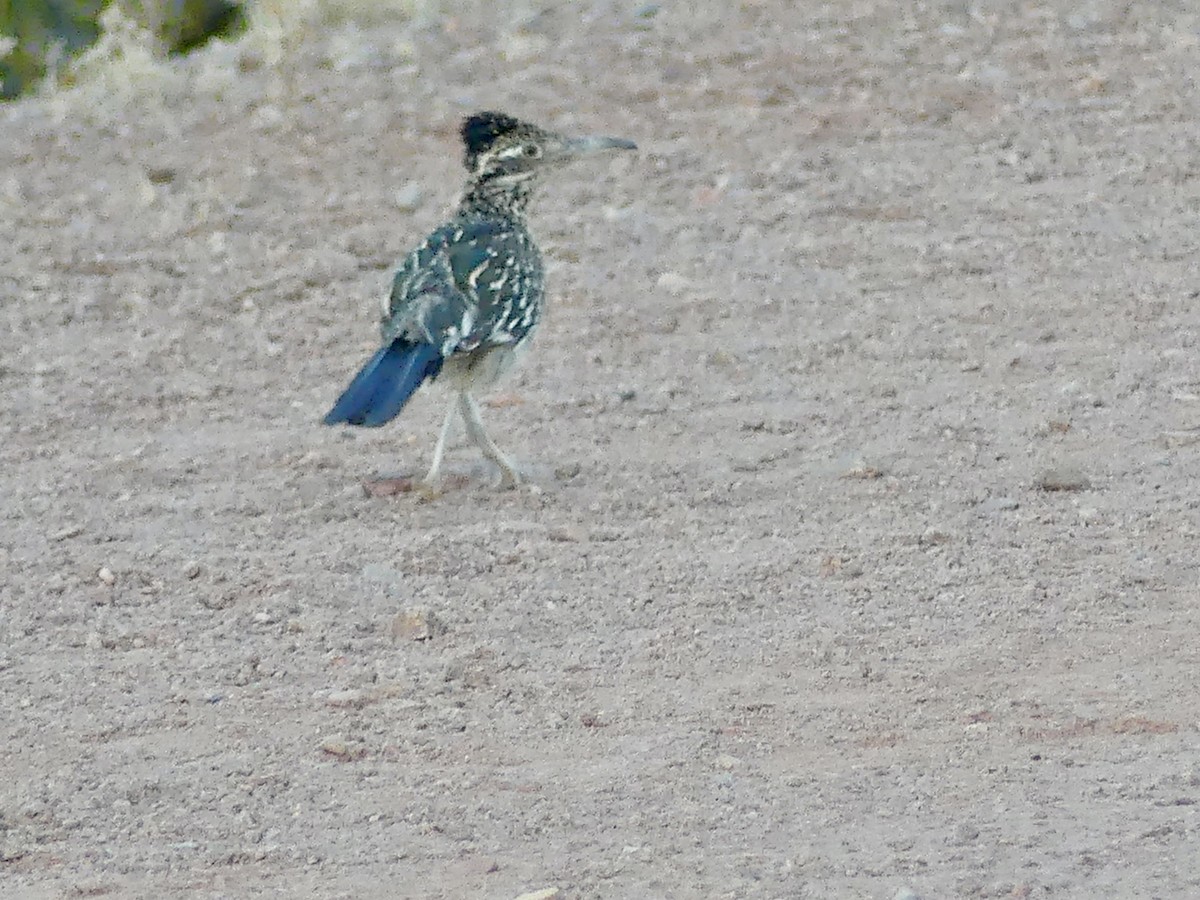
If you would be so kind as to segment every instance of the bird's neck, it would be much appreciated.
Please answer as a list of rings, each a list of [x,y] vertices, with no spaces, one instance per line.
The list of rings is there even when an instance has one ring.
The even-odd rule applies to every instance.
[[[532,191],[531,179],[512,180],[493,178],[472,180],[466,187],[458,208],[459,215],[510,219],[520,222],[524,221],[525,213]]]

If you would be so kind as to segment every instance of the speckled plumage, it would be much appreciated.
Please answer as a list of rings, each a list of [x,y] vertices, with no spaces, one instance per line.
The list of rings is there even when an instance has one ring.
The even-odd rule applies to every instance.
[[[325,424],[381,425],[397,415],[417,388],[427,380],[449,376],[459,393],[447,414],[425,483],[431,490],[437,479],[446,440],[456,411],[463,416],[470,439],[501,469],[503,485],[512,486],[521,480],[515,469],[486,434],[471,392],[489,386],[512,366],[538,326],[544,302],[544,271],[541,253],[526,227],[525,212],[537,177],[552,165],[603,149],[634,149],[632,142],[608,138],[567,138],[499,113],[479,113],[465,119],[461,133],[469,181],[452,219],[427,236],[402,262],[385,302],[381,331],[384,346],[361,370],[326,417]]]
[[[542,258],[522,219],[514,217],[482,217],[472,211],[462,209],[455,219],[435,231],[406,258],[394,277],[392,290],[385,302],[381,334],[387,343],[401,336],[437,345],[445,356],[518,343],[530,337],[539,320],[544,294]]]

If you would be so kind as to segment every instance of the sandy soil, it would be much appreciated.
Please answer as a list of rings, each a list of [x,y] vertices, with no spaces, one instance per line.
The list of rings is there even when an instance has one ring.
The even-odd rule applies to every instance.
[[[0,436],[0,740],[0,896],[510,898],[555,887],[562,898],[1200,897],[1197,485],[1200,474],[1198,18],[1187,3],[926,3],[746,1],[731,15],[591,2],[540,14],[447,15],[439,23],[332,25],[286,44],[281,62],[254,45],[212,48],[128,89],[34,98],[0,109]],[[460,185],[457,121],[478,108],[502,108],[555,128],[634,137],[639,154],[581,164],[547,184],[533,217],[549,258],[554,306],[524,366],[484,410],[499,441],[532,471],[544,493],[496,493],[472,450],[454,449],[451,490],[438,502],[364,495],[363,481],[426,466],[444,400],[430,391],[383,432],[345,433],[317,422],[374,343],[378,303],[395,260],[441,218]]]

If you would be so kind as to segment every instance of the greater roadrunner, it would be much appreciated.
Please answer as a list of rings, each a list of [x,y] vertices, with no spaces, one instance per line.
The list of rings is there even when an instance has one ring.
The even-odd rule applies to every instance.
[[[501,470],[501,487],[514,487],[522,481],[516,468],[486,432],[472,392],[490,386],[514,364],[536,329],[544,305],[542,255],[526,228],[525,213],[535,182],[544,171],[581,156],[609,149],[637,149],[632,141],[605,137],[568,137],[549,132],[501,113],[483,112],[468,116],[461,129],[469,180],[453,218],[430,234],[401,264],[384,305],[381,348],[361,369],[323,421],[377,428],[394,418],[424,381],[444,377],[455,389],[434,450],[432,464],[421,485],[433,493],[456,412],[462,416],[469,439]]]

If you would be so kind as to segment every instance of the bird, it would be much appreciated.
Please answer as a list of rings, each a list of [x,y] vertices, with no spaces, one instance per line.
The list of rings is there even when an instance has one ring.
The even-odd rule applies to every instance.
[[[637,150],[634,141],[596,136],[571,137],[535,126],[505,113],[486,111],[466,116],[460,130],[468,179],[452,216],[405,256],[394,276],[390,292],[384,299],[380,348],[359,370],[323,420],[324,424],[379,427],[394,419],[425,382],[448,382],[453,390],[428,471],[416,486],[425,493],[436,495],[448,437],[457,415],[464,421],[467,437],[500,471],[500,488],[515,488],[524,481],[517,468],[492,439],[483,424],[475,394],[494,385],[524,354],[541,321],[545,300],[543,256],[527,227],[526,211],[534,189],[544,174],[572,160],[609,150]]]

